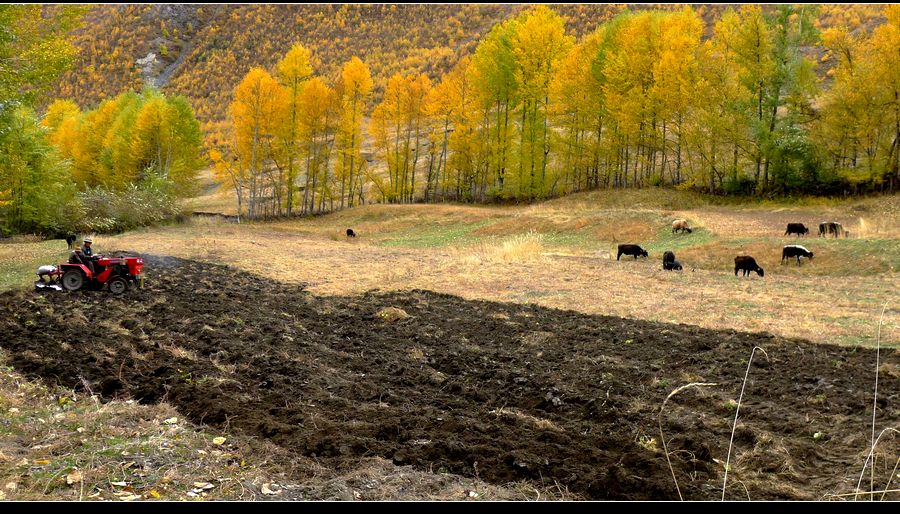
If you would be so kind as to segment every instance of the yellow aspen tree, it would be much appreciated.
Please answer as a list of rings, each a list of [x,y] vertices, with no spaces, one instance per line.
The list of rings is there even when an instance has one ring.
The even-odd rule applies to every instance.
[[[551,118],[560,132],[558,139],[557,164],[549,194],[573,192],[599,186],[599,149],[605,112],[605,100],[599,74],[594,72],[597,57],[605,37],[605,29],[601,27],[584,38],[582,42],[572,49],[561,63],[558,71],[551,84]]]
[[[286,154],[287,168],[283,181],[286,192],[286,205],[287,215],[291,214],[295,203],[294,194],[297,176],[295,166],[298,142],[299,106],[299,98],[304,85],[313,74],[310,51],[298,43],[293,45],[291,49],[278,64],[277,68],[280,81],[285,88],[288,96],[287,111],[284,117],[285,127],[281,140]]]
[[[409,92],[407,98],[408,105],[406,109],[408,118],[406,133],[407,146],[411,145],[411,149],[413,153],[412,162],[404,168],[404,184],[405,200],[411,203],[414,199],[416,174],[423,140],[428,132],[427,126],[428,120],[427,101],[433,86],[427,75],[421,74],[409,80]],[[407,187],[407,174],[409,174]]]
[[[544,194],[547,166],[551,149],[549,123],[547,115],[550,99],[549,94],[550,84],[562,60],[573,44],[573,37],[565,35],[564,20],[547,6],[539,6],[519,17],[519,25],[512,39],[512,49],[516,64],[516,76],[522,98],[520,136],[520,183],[527,173],[527,189],[523,192],[528,200]]]
[[[321,211],[323,201],[332,201],[331,192],[332,183],[329,172],[330,147],[334,139],[328,140],[334,131],[335,119],[335,92],[319,77],[315,77],[305,85],[300,97],[299,141],[305,155],[306,181],[303,203],[303,213],[316,213],[316,195],[318,191],[319,210]]]
[[[658,174],[660,184],[665,183],[667,167],[671,169],[669,180],[672,185],[677,185],[682,181],[681,172],[683,164],[683,141],[684,125],[693,101],[697,99],[695,89],[698,76],[698,68],[697,55],[703,30],[703,22],[689,6],[681,12],[665,16],[661,19],[660,36],[661,41],[659,59],[653,66],[654,83],[651,92],[657,105],[661,131],[660,141],[661,159]],[[669,156],[668,151],[670,134],[674,148],[673,164],[669,167]]]
[[[374,109],[370,131],[374,139],[375,147],[383,157],[388,169],[388,179],[385,200],[389,202],[402,201],[401,194],[404,167],[408,165],[409,148],[408,143],[404,138],[404,128],[407,124],[408,118],[408,110],[409,81],[400,74],[395,74],[389,79],[384,93],[382,102]]]
[[[263,215],[271,208],[271,197],[265,197],[265,189],[270,168],[269,163],[273,141],[283,124],[282,119],[289,96],[282,85],[267,72],[260,68],[252,68],[236,87],[230,109],[236,134],[238,155],[247,169],[248,209],[248,217],[253,218]]]
[[[364,162],[360,154],[362,141],[361,125],[366,104],[372,92],[373,83],[369,67],[354,55],[342,68],[341,77],[341,113],[340,128],[337,140],[339,156],[337,175],[341,183],[341,208],[345,204],[345,184],[348,205],[352,207],[355,203],[357,198],[361,201],[363,197],[363,170]]]
[[[515,58],[513,54],[512,39],[518,29],[518,20],[508,20],[493,27],[487,36],[480,42],[468,67],[468,74],[475,90],[475,95],[482,104],[482,109],[488,112],[490,118],[483,121],[483,125],[489,133],[490,149],[488,156],[490,162],[489,166],[493,173],[497,196],[504,196],[508,189],[510,194],[514,194],[516,188],[509,188],[506,182],[507,172],[513,164],[512,147],[514,127],[514,113],[519,101]]]

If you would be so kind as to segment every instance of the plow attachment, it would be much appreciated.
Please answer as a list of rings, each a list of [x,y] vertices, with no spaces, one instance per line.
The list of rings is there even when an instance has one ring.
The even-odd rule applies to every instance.
[[[42,280],[38,280],[34,282],[36,290],[46,290],[63,291],[63,287],[60,284],[52,282],[45,282]]]
[[[61,272],[57,266],[49,265],[38,267],[37,274],[39,278],[34,284],[37,290],[48,290],[63,291],[63,287],[59,282],[59,277],[61,276]]]

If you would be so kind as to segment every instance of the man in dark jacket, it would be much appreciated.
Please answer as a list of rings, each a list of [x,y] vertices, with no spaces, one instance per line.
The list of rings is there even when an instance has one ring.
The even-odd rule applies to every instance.
[[[82,248],[76,248],[71,255],[68,262],[71,264],[86,264],[87,260],[83,257]]]
[[[95,257],[91,247],[92,243],[92,239],[90,237],[86,237],[83,241],[83,245],[81,251],[85,265],[90,269],[92,275],[96,275],[96,270],[94,264]]]
[[[83,240],[82,252],[85,257],[89,258],[93,257],[93,252],[91,248],[92,240],[89,236]]]

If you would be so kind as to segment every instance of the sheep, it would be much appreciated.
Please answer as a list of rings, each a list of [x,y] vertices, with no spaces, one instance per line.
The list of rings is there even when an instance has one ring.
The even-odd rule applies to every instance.
[[[673,221],[672,225],[673,229],[673,233],[680,231],[685,232],[692,233],[692,229],[689,226],[687,220],[682,219],[678,219]]]
[[[761,277],[765,276],[763,268],[759,267],[754,258],[750,256],[737,256],[735,259],[735,268],[734,272],[736,277],[740,269],[743,273],[743,276],[748,276],[750,272],[755,271]]]
[[[638,245],[628,244],[619,244],[618,247],[617,261],[620,260],[621,254],[630,255],[634,256],[635,261],[639,256],[649,257],[649,253]]]
[[[806,248],[802,246],[798,245],[787,245],[783,247],[782,264],[784,264],[785,260],[796,256],[797,260],[798,266],[800,266],[800,257],[806,257],[812,260],[814,254]]]
[[[788,223],[786,231],[784,234],[786,236],[792,234],[797,234],[798,237],[804,234],[808,234],[809,230],[804,224],[800,223]]]
[[[356,233],[350,228],[349,227],[346,231],[347,238],[348,237],[356,237]]]

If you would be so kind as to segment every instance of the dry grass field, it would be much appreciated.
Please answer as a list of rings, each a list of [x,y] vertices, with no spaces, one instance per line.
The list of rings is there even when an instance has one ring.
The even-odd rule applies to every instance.
[[[702,196],[665,190],[590,193],[523,207],[435,205],[365,206],[315,218],[235,225],[199,219],[188,225],[140,230],[122,235],[96,237],[95,247],[108,250],[126,250],[224,263],[281,281],[307,283],[312,292],[322,294],[352,294],[370,290],[427,289],[468,298],[530,303],[585,312],[747,331],[760,331],[830,343],[872,345],[882,308],[886,304],[882,337],[887,344],[897,344],[900,310],[897,301],[900,288],[900,201],[895,197],[849,202],[742,205],[714,205]],[[734,277],[733,258],[741,253],[754,256],[766,272],[765,277]],[[813,261],[781,265],[781,246],[802,243],[815,253]],[[823,239],[814,235],[821,220],[838,220],[852,233],[847,239]],[[650,259],[615,258],[618,243],[638,243],[650,251]],[[662,271],[660,261],[664,250],[673,250],[686,269],[679,273]],[[803,222],[812,228],[811,237],[781,236],[788,222]],[[687,218],[695,229],[692,234],[671,234],[671,219]],[[360,236],[350,240],[343,232],[351,226]]]
[[[814,342],[873,347],[882,312],[881,345],[900,352],[900,325],[900,197],[839,201],[811,201],[733,204],[688,193],[663,190],[584,193],[531,206],[371,205],[313,218],[236,225],[197,218],[186,224],[143,229],[119,235],[94,235],[94,246],[100,253],[121,250],[225,264],[279,282],[303,284],[315,295],[353,295],[376,289],[386,291],[430,290],[471,299],[533,304],[596,314],[803,338]],[[565,488],[536,490],[522,483],[499,487],[453,475],[424,473],[375,458],[356,470],[327,470],[313,461],[300,463],[270,444],[227,434],[226,446],[211,442],[221,434],[180,420],[168,404],[148,406],[120,402],[100,403],[92,396],[34,384],[7,367],[0,374],[0,416],[6,437],[0,448],[0,498],[15,499],[571,499]],[[24,237],[0,242],[0,291],[31,286],[36,266],[62,261],[67,255],[65,243]],[[737,254],[752,254],[765,270],[765,277],[734,277],[733,260]],[[209,191],[190,207],[197,210],[229,213],[228,195]],[[816,254],[814,260],[781,265],[781,246],[801,243]],[[827,220],[840,221],[852,236],[843,240],[815,237],[817,223]],[[166,464],[169,473],[135,478],[134,455]],[[650,259],[615,258],[617,244],[638,243],[650,251]],[[661,270],[661,254],[672,249],[686,268],[681,273]],[[812,229],[811,237],[781,236],[788,222],[803,222]],[[675,218],[686,218],[696,230],[691,234],[672,234],[670,223]],[[165,271],[148,267],[147,280]],[[346,238],[345,228],[353,228],[359,237]]]
[[[584,312],[746,331],[759,331],[829,343],[871,345],[883,307],[887,304],[882,331],[886,344],[897,344],[900,310],[897,302],[900,283],[900,201],[897,196],[859,201],[761,205],[714,205],[700,195],[664,190],[587,193],[531,206],[371,205],[313,218],[237,225],[197,218],[187,225],[150,228],[115,236],[97,235],[94,246],[102,251],[125,250],[223,263],[281,281],[307,284],[317,294],[351,294],[371,290],[426,289],[477,299],[530,303]],[[0,289],[29,284],[35,265],[59,261],[67,254],[62,241],[23,241],[0,244]],[[740,254],[753,255],[766,272],[765,277],[734,277],[733,258]],[[781,246],[802,243],[815,253],[814,260],[781,265]],[[839,220],[852,235],[848,239],[816,238],[816,225],[823,220]],[[615,260],[618,243],[639,243],[650,252],[650,258]],[[666,272],[661,269],[661,254],[671,249],[685,266],[684,272]],[[782,236],[788,222],[802,222],[811,227],[810,237]],[[692,234],[671,234],[671,219],[687,218],[695,229]],[[351,226],[360,236],[350,240],[343,232]],[[220,204],[203,205],[202,210],[214,210]]]

